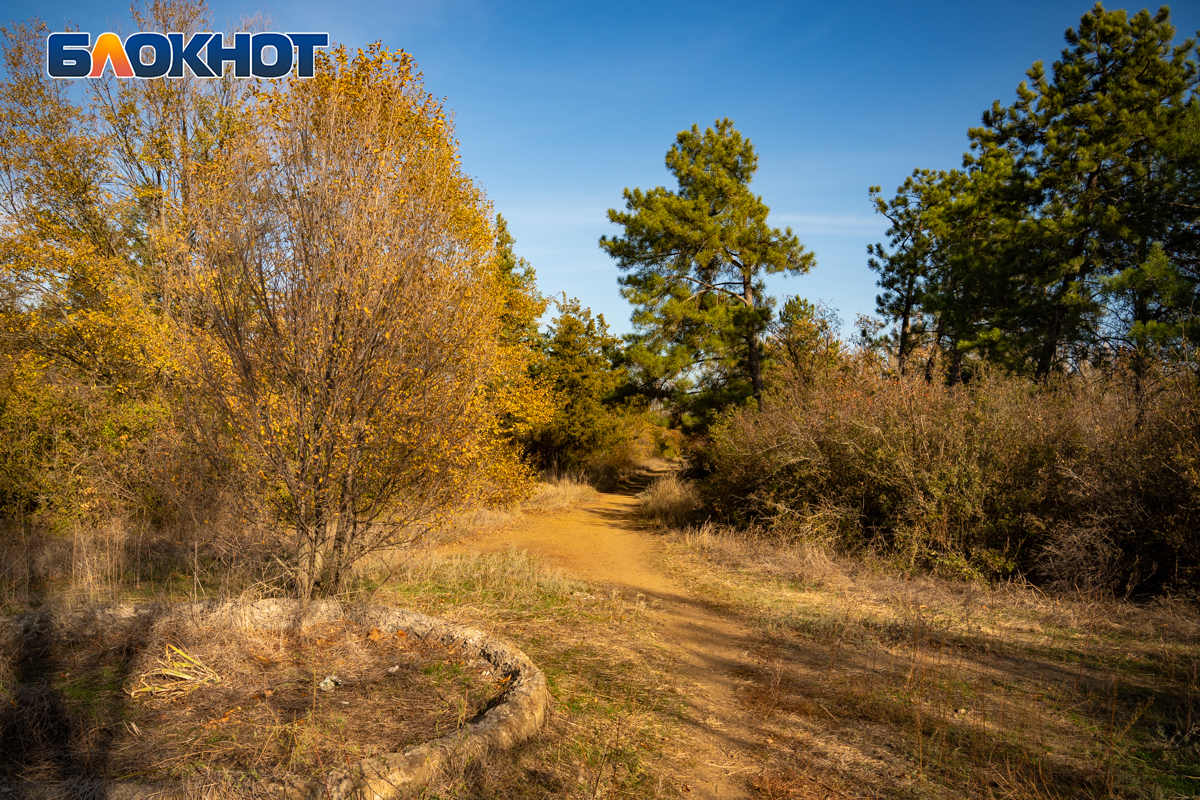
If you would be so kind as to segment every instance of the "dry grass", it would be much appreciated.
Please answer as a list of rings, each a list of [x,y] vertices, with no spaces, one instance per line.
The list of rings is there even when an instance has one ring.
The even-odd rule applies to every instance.
[[[664,535],[674,569],[698,594],[756,630],[751,662],[732,674],[741,705],[740,746],[757,765],[746,775],[748,788],[761,797],[998,798],[1183,798],[1200,793],[1200,613],[1186,602],[1162,600],[1146,606],[1080,596],[1050,596],[1021,583],[994,585],[897,574],[884,564],[837,556],[819,519],[808,528],[735,533],[712,524]],[[389,563],[387,573],[367,577],[374,601],[413,608],[472,625],[517,643],[547,673],[556,702],[544,733],[513,751],[447,767],[439,781],[413,795],[467,798],[684,797],[691,763],[683,692],[647,618],[644,599],[603,594],[524,553],[448,556],[425,552]],[[0,681],[19,690],[38,730],[54,741],[55,696],[30,687],[18,658],[0,664]],[[111,651],[115,671],[99,680],[124,686],[155,666],[163,647],[137,642]],[[180,762],[174,772],[230,797],[244,796],[233,767],[218,773]],[[355,752],[342,748],[344,725],[332,725],[299,744],[301,752],[319,753],[321,767]],[[239,742],[269,723],[248,719],[246,703],[233,699],[216,705],[198,723],[240,724]],[[261,666],[233,667],[232,655],[200,653],[201,640],[175,641],[226,679]],[[230,648],[267,656],[288,651],[277,640]],[[201,761],[234,744],[201,740]],[[186,596],[195,578],[172,590]],[[103,739],[104,726],[84,726]]]
[[[462,509],[453,515],[445,525],[426,534],[415,548],[404,548],[391,552],[381,552],[365,560],[357,569],[362,574],[377,574],[388,571],[386,565],[404,562],[426,551],[430,546],[463,540],[483,532],[501,529],[517,524],[527,517],[556,514],[596,497],[596,489],[582,475],[571,473],[558,475],[546,474],[537,482],[530,496],[512,505],[504,507],[479,507]]]
[[[288,549],[287,533],[211,508],[207,515],[159,530],[130,519],[111,519],[102,523],[77,523],[58,533],[19,519],[0,520],[0,613],[19,613],[43,606],[78,608],[125,601],[166,602],[221,597],[252,599],[285,594],[289,571],[278,556]],[[465,509],[416,545],[372,554],[356,567],[359,575],[384,576],[438,543],[516,524],[526,517],[555,514],[594,497],[597,491],[578,475],[564,475],[540,480],[530,497],[510,507]],[[362,597],[357,589],[351,597]]]
[[[210,519],[202,516],[157,529],[132,518],[74,523],[63,530],[52,530],[18,519],[0,519],[0,613],[21,613],[47,606],[55,608],[83,608],[115,602],[171,602],[215,597],[253,599],[284,594],[289,572],[278,556],[287,550],[287,533],[240,517],[234,508],[224,510],[210,509]]]
[[[519,508],[522,513],[532,515],[547,515],[561,512],[581,503],[593,499],[597,494],[596,489],[581,475],[566,474],[555,476],[543,476],[532,496],[520,504]]]
[[[783,540],[761,530],[734,530],[709,521],[701,525],[677,530],[678,537],[688,549],[711,561],[731,570],[747,569],[800,585],[817,587],[846,585],[851,582],[850,574],[854,569],[853,563],[833,556],[832,543],[813,539]]]
[[[22,716],[8,715],[0,731],[28,730],[29,715],[42,708],[41,720],[62,720],[70,703],[83,704],[67,728],[46,724],[28,747],[0,743],[0,753],[20,752],[22,777],[57,781],[68,758],[76,784],[116,773],[141,780],[169,775],[200,797],[247,798],[246,777],[319,772],[382,749],[394,749],[458,724],[485,698],[469,695],[463,703],[462,689],[487,686],[488,676],[477,676],[465,687],[472,665],[455,666],[452,655],[413,652],[405,640],[372,642],[369,632],[338,627],[309,631],[307,641],[230,631],[153,628],[107,642],[91,667],[76,666],[60,642],[42,642],[29,666],[19,650],[6,647],[0,665],[2,691],[21,693]],[[413,789],[413,797],[506,798],[678,797],[691,753],[679,734],[684,697],[650,628],[644,599],[601,593],[522,552],[512,553],[442,557],[430,552],[406,561],[391,581],[374,592],[374,601],[416,609],[480,628],[519,645],[547,675],[555,701],[547,726],[538,737],[508,753],[495,753],[480,761],[449,764],[433,787]],[[131,701],[125,689],[164,680],[158,671],[167,640],[212,669],[222,680],[176,703]],[[385,687],[371,681],[381,672],[385,681],[424,680],[402,699],[384,698],[391,713],[401,703],[406,713],[372,721],[363,710]],[[438,706],[425,733],[399,731],[423,705]],[[313,685],[334,670],[347,683],[332,693],[312,692]],[[401,677],[386,675],[386,665],[402,665]],[[354,704],[352,715],[338,710],[343,698]],[[52,747],[64,734],[72,745],[65,750]],[[371,654],[387,645],[386,659]],[[149,742],[158,757],[148,762]]]
[[[313,778],[366,757],[398,751],[460,727],[494,697],[503,681],[482,662],[462,662],[442,647],[344,622],[328,624],[289,634],[194,626],[166,614],[152,625],[86,636],[59,631],[35,646],[16,647],[0,690],[0,775],[23,781],[43,782],[62,777],[66,764],[79,778],[157,781],[213,776],[279,779],[294,776]]]
[[[509,753],[494,754],[483,762],[451,764],[427,796],[470,798],[517,798],[678,797],[687,775],[687,744],[677,739],[683,707],[682,691],[670,671],[670,662],[651,633],[644,598],[601,593],[522,551],[491,555],[429,556],[411,562],[396,582],[384,589],[398,604],[478,627],[514,642],[546,673],[555,701],[550,720],[540,736]]]
[[[692,521],[702,507],[703,503],[701,496],[691,483],[680,479],[677,475],[672,474],[653,481],[638,497],[643,515],[652,522],[658,525],[668,527],[681,527]]]
[[[688,754],[673,752],[668,743],[683,700],[647,627],[644,600],[603,595],[522,553],[444,558],[424,549],[405,553],[364,567],[363,580],[372,602],[400,604],[481,627],[520,645],[547,672],[557,704],[543,735],[512,753],[491,755],[485,762],[451,765],[434,791],[458,797],[674,796]],[[112,553],[107,574],[96,579],[92,600],[143,598],[167,600],[262,591],[263,583],[245,579],[240,589],[220,571],[231,566],[209,556],[203,527],[178,537],[143,538],[140,569],[135,534],[115,527],[102,552]],[[263,697],[248,703],[232,698],[195,717],[201,723],[219,721],[231,736],[220,741],[195,740],[195,757],[161,765],[201,797],[249,797],[238,761],[212,767],[209,762],[257,730],[260,744],[269,721],[250,718],[247,707],[266,713]],[[63,546],[63,538],[46,536],[34,551],[40,559],[20,557],[20,548],[12,547],[4,564],[34,576],[20,596],[10,595],[10,611],[36,604],[79,605],[87,599],[65,574],[79,554]],[[554,513],[595,495],[595,490],[576,478],[543,481],[535,495],[517,509],[461,517],[460,524],[501,526],[520,520],[520,515]],[[299,720],[275,725],[274,748],[283,740],[327,764],[354,752],[338,746],[342,729]],[[116,673],[104,673],[101,688],[113,688],[156,666],[163,651],[162,642],[129,650]],[[229,659],[205,653],[202,639],[179,644],[228,680],[242,668],[231,669]],[[23,677],[12,659],[0,659],[0,683],[18,689]],[[72,785],[83,786],[101,765],[88,763]],[[112,753],[111,743],[79,750]],[[131,730],[120,726],[114,735],[136,740]],[[303,770],[313,764],[296,758],[290,767]],[[90,730],[114,732],[111,725],[86,725]],[[251,761],[251,775],[265,772]],[[124,724],[126,710],[112,717]],[[130,718],[144,736],[147,727]],[[203,731],[208,738],[219,736],[215,729]],[[292,729],[308,724],[308,734]]]
[[[671,536],[675,563],[706,596],[755,624],[760,633],[759,666],[739,672],[742,702],[762,750],[762,770],[748,785],[761,797],[1178,798],[1200,794],[1200,612],[1185,603],[1163,601],[1147,605],[1079,597],[1052,597],[1024,584],[990,585],[899,575],[865,562],[837,558],[817,544],[748,537],[708,526]]]

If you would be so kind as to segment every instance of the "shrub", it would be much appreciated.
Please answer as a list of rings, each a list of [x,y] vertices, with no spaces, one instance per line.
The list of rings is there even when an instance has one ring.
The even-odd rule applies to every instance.
[[[1158,378],[1097,386],[1078,393],[1076,418],[1087,444],[1072,461],[1058,465],[1065,482],[1058,513],[1046,521],[1049,533],[1045,547],[1038,553],[1036,570],[1043,579],[1087,589],[1110,590],[1127,596],[1148,590],[1167,589],[1195,592],[1200,581],[1200,537],[1196,532],[1200,517],[1200,388],[1194,375],[1182,373]]]
[[[716,426],[704,455],[706,497],[720,517],[741,525],[759,521],[820,527],[847,550],[867,549],[885,554],[908,569],[927,569],[967,577],[996,577],[1019,571],[1044,580],[1081,588],[1128,592],[1192,586],[1200,559],[1194,529],[1197,505],[1196,464],[1200,462],[1200,410],[1195,379],[1181,376],[1160,381],[1152,392],[1120,380],[1065,380],[1041,387],[979,368],[969,386],[949,387],[912,376],[896,379],[861,357],[847,357],[840,368],[817,380],[779,378],[760,409],[739,409]]]
[[[674,474],[656,480],[638,496],[641,506],[642,514],[652,522],[668,527],[681,527],[694,520],[703,505],[702,497],[692,483],[681,480]]]

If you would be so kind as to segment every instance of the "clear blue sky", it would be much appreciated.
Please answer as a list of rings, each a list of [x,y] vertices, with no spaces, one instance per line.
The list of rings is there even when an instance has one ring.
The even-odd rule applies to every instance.
[[[508,218],[519,252],[534,265],[543,292],[579,297],[619,332],[629,331],[629,307],[618,293],[616,265],[596,246],[600,235],[618,232],[605,218],[606,209],[620,206],[624,187],[672,186],[663,159],[678,130],[727,116],[756,144],[760,167],[753,187],[771,208],[771,224],[792,227],[818,260],[810,275],[772,281],[772,293],[801,295],[834,306],[848,324],[857,313],[874,311],[875,278],[866,265],[866,245],[882,239],[885,225],[871,210],[866,189],[877,183],[889,194],[915,167],[955,168],[967,146],[966,131],[995,99],[1011,104],[1015,89],[1034,60],[1054,61],[1063,46],[1063,34],[1091,7],[1088,2],[889,3],[545,2],[339,2],[261,3],[240,1],[212,4],[216,28],[236,28],[243,17],[265,12],[279,31],[329,31],[333,40],[355,47],[377,40],[415,55],[429,88],[453,109],[465,168],[485,188],[496,209]],[[131,29],[122,3],[0,2],[0,20],[40,16],[55,29],[69,21],[92,33]],[[1179,41],[1200,29],[1200,3],[1172,6]]]

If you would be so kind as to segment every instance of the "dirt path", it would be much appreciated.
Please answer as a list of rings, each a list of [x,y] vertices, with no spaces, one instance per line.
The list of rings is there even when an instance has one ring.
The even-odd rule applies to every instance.
[[[515,547],[537,553],[555,565],[590,583],[615,587],[629,597],[644,595],[662,644],[676,660],[676,669],[690,708],[688,718],[690,742],[676,743],[694,759],[694,772],[684,778],[692,796],[725,799],[745,797],[744,777],[757,767],[747,752],[752,749],[732,688],[736,682],[732,671],[751,664],[749,631],[737,622],[710,609],[702,600],[672,580],[657,564],[655,538],[639,526],[637,493],[640,485],[605,494],[564,514],[530,520],[512,528],[483,536],[471,542],[472,549],[495,552]]]

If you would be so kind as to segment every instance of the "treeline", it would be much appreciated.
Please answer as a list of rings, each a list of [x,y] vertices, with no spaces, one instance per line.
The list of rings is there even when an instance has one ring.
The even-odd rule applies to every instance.
[[[879,313],[893,324],[897,368],[908,370],[914,352],[928,343],[948,358],[951,382],[958,381],[971,355],[1040,380],[1054,373],[1126,360],[1139,371],[1155,358],[1174,358],[1185,342],[1194,341],[1200,259],[1200,106],[1195,95],[1198,76],[1194,38],[1173,46],[1175,32],[1165,6],[1156,14],[1106,11],[1099,4],[1066,34],[1067,46],[1050,69],[1034,63],[1012,106],[995,105],[983,114],[982,125],[969,131],[970,148],[959,171],[916,170],[888,201],[875,186],[871,192],[877,211],[889,219],[889,244],[872,246],[870,264],[880,275]]]
[[[537,467],[618,472],[642,417],[598,400],[621,376],[603,320],[564,298],[548,334],[538,329],[547,302],[480,190],[461,169],[452,127],[442,103],[425,92],[412,57],[376,45],[352,53],[341,47],[318,55],[317,77],[258,85],[229,76],[214,80],[88,81],[82,104],[44,73],[45,26],[34,20],[4,29],[5,80],[0,86],[0,497],[6,586],[47,580],[65,568],[35,551],[81,531],[117,531],[104,558],[127,566],[174,558],[161,572],[197,571],[201,559],[243,569],[263,586],[304,596],[342,592],[366,554],[416,541],[458,508],[517,499],[531,490]],[[202,3],[154,3],[137,23],[141,30],[202,30],[210,26]]]
[[[889,219],[888,242],[869,246],[869,264],[879,275],[878,318],[861,317],[853,343],[841,341],[835,316],[794,297],[778,310],[762,279],[769,273],[806,273],[814,260],[791,232],[768,227],[766,205],[747,188],[757,166],[753,149],[727,119],[708,129],[681,132],[666,161],[680,188],[625,191],[626,209],[608,214],[625,234],[600,241],[626,272],[622,290],[636,308],[627,357],[640,390],[662,403],[693,437],[693,471],[713,517],[762,534],[816,538],[845,551],[873,553],[905,569],[929,569],[966,578],[1013,576],[1103,593],[1194,592],[1200,583],[1200,405],[1195,343],[1200,281],[1200,110],[1196,40],[1175,44],[1168,9],[1131,16],[1097,5],[1066,36],[1067,46],[1049,71],[1035,63],[1012,106],[993,105],[969,134],[971,149],[958,171],[916,170],[889,201],[871,187],[875,209]]]

